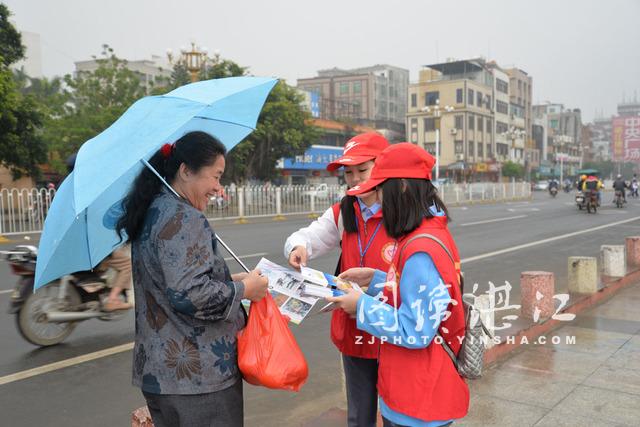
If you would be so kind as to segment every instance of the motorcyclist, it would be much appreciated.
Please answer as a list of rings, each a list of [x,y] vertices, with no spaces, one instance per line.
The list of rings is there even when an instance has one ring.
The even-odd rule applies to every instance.
[[[582,185],[582,190],[587,197],[588,192],[592,191],[596,192],[597,201],[597,205],[600,206],[601,198],[600,189],[603,189],[603,184],[596,176],[590,175],[585,180]]]
[[[576,182],[576,186],[577,190],[582,191],[583,191],[583,187],[585,182],[587,178],[587,175],[583,174],[582,176],[581,174],[579,181]]]
[[[555,187],[556,193],[559,188],[559,181],[554,178],[553,178],[549,180],[548,189],[549,193],[552,193],[552,191]]]
[[[638,175],[634,174],[632,179],[630,187],[631,189],[631,193],[632,197],[638,197],[638,189],[639,185],[638,181],[637,176]]]
[[[623,179],[622,174],[617,174],[616,179],[613,184],[613,189],[617,192],[621,192],[623,199],[624,203],[626,203],[626,190],[629,186],[627,184]],[[614,204],[615,202],[615,195],[614,197]]]

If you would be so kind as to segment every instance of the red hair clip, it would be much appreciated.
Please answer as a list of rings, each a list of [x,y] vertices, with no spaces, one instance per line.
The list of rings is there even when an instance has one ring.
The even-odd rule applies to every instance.
[[[171,144],[165,143],[160,149],[163,156],[165,160],[169,158],[173,150],[173,144]]]

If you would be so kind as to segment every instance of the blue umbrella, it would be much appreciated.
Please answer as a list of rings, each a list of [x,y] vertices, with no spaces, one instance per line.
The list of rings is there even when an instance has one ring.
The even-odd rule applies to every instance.
[[[236,77],[189,84],[162,96],[146,97],[136,102],[109,128],[83,145],[78,152],[74,169],[58,190],[46,219],[40,241],[35,280],[36,289],[66,274],[95,267],[120,244],[120,240],[115,231],[115,223],[122,212],[122,201],[127,194],[133,181],[147,161],[165,142],[173,142],[186,133],[197,130],[206,132],[220,140],[230,150],[254,130],[264,101],[278,80],[270,78]]]

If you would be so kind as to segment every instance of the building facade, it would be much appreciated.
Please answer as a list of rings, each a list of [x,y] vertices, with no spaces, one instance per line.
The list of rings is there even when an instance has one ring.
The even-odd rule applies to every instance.
[[[137,74],[144,85],[149,90],[155,86],[162,86],[166,84],[171,76],[172,70],[172,66],[162,57],[153,54],[151,60],[141,60],[127,61],[127,68]],[[75,62],[76,73],[81,72],[95,72],[99,67],[99,61],[94,59],[93,60],[81,61]]]
[[[388,65],[376,65],[371,67],[366,67],[347,70],[336,68],[318,71],[318,77],[298,79],[297,84],[298,89],[311,93],[316,100],[317,106],[315,117],[321,119],[347,121],[374,128],[393,140],[396,135],[400,137],[404,136],[404,127],[407,101],[407,90],[409,82],[409,71],[401,68]]]

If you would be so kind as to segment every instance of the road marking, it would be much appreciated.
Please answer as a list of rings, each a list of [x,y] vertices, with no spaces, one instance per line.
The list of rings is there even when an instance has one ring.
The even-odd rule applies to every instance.
[[[56,362],[31,369],[0,377],[0,385],[2,385],[36,376],[75,365],[112,355],[131,350],[134,346],[133,342],[128,343],[106,349]]]
[[[483,224],[496,222],[510,220],[516,219],[523,218],[527,217],[527,215],[519,215],[517,216],[507,217],[481,221],[468,223],[461,224],[462,227],[467,226]]]
[[[0,385],[1,385],[43,374],[107,356],[130,350],[134,347],[134,342],[129,343],[65,360],[9,375],[0,378]],[[467,258],[461,260],[461,263],[467,263],[531,247],[599,230],[635,221],[640,220],[640,216],[580,231],[569,233],[516,246]],[[266,252],[261,254],[248,254],[239,257],[246,258],[256,256],[266,255]]]
[[[635,221],[640,220],[640,216],[619,221],[613,223],[595,227],[585,230],[570,233],[536,241],[499,250],[467,258],[461,260],[461,263],[466,263],[492,257],[503,254],[512,252],[555,241],[564,239],[575,236],[600,230]]]
[[[260,253],[249,254],[238,256],[239,259],[251,258],[256,257],[261,257],[269,254],[267,253],[262,252]],[[232,257],[227,257],[223,259],[226,261],[231,261],[235,259]]]
[[[538,208],[510,208],[506,210],[510,212],[523,211],[531,211],[535,212],[536,211],[540,211],[540,209]]]
[[[2,290],[1,292],[0,290],[0,294],[5,294],[13,292],[13,290]]]

